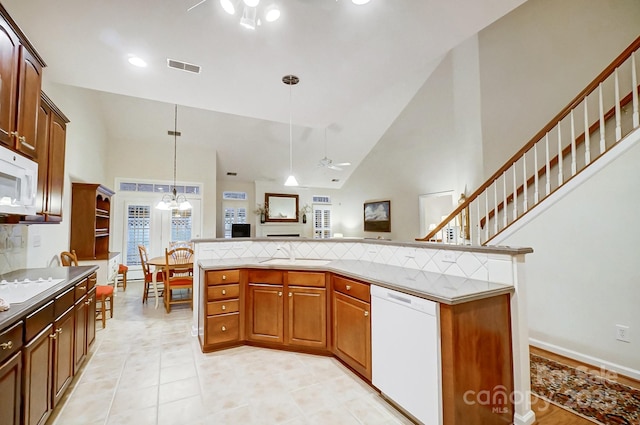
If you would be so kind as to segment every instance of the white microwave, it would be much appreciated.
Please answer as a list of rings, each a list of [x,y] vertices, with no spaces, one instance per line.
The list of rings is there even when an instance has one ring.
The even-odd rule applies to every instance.
[[[0,214],[27,215],[36,215],[36,209],[37,185],[38,175],[38,164],[35,162],[23,156],[4,147],[0,147]]]

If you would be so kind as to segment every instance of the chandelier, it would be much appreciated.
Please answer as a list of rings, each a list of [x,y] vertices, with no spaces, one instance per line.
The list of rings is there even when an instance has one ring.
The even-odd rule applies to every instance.
[[[162,199],[156,206],[157,209],[162,210],[178,210],[182,211],[187,210],[191,210],[192,206],[186,198],[184,194],[177,194],[176,186],[177,142],[177,138],[180,134],[177,130],[177,104],[175,105],[174,126],[174,131],[168,131],[168,134],[174,136],[174,148],[173,171],[173,185],[171,194],[167,194],[163,195]]]
[[[273,22],[279,19],[281,13],[278,7],[274,3],[259,11],[258,8],[260,0],[220,0],[220,3],[225,12],[232,15],[235,15],[239,8],[238,6],[242,6],[242,13],[240,21],[240,25],[245,28],[252,30],[254,30],[263,23],[261,19],[262,18],[267,22]]]

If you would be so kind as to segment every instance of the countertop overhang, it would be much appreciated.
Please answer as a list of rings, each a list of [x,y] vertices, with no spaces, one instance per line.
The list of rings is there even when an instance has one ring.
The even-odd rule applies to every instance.
[[[241,268],[330,272],[437,302],[451,305],[464,303],[480,299],[514,293],[514,286],[442,274],[364,261],[352,260],[332,260],[323,265],[295,264],[269,264],[264,262],[273,259],[269,258],[254,257],[250,258],[201,260],[197,263],[202,270],[219,270],[231,268]]]

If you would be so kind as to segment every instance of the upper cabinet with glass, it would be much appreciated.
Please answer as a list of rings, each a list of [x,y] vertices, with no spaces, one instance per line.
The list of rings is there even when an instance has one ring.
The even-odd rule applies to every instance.
[[[265,206],[267,207],[266,222],[299,222],[299,198],[297,194],[285,194],[265,193]]]

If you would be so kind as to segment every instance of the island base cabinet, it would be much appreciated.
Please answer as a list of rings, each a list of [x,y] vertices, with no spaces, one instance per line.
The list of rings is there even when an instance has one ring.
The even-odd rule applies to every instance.
[[[21,402],[22,361],[22,352],[18,352],[0,365],[0,424],[5,425],[19,425],[21,414],[20,410]]]
[[[208,344],[217,344],[233,342],[238,340],[240,336],[240,316],[239,312],[235,312],[236,313],[221,314],[214,316],[207,317],[207,329],[206,340]]]
[[[248,320],[248,339],[255,341],[268,342],[282,344],[284,341],[284,332],[283,289],[282,285],[249,284],[248,299],[249,304],[247,310],[249,315]]]
[[[287,344],[298,346],[322,349],[326,349],[327,345],[327,329],[326,319],[327,315],[326,294],[326,288],[289,287],[288,294],[288,325]]]
[[[365,302],[334,291],[333,298],[333,348],[335,355],[368,380],[371,381],[371,336],[370,303]]]

